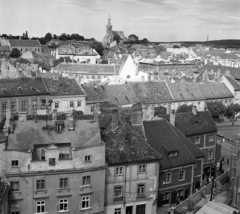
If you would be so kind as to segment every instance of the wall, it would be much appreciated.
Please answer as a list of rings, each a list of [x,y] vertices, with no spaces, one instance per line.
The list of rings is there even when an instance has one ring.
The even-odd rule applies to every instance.
[[[125,214],[125,206],[133,206],[133,213],[136,213],[136,205],[142,204],[146,204],[146,214],[152,214],[156,213],[157,204],[152,204],[157,199],[158,185],[158,176],[159,166],[158,161],[154,163],[146,163],[146,173],[138,173],[138,164],[132,165],[123,165],[123,175],[119,176],[115,175],[115,166],[109,166],[106,172],[106,193],[105,198],[106,214],[114,213],[115,208],[121,208],[122,213],[120,214]],[[124,201],[124,197],[120,200],[114,199],[114,186],[119,186],[117,185],[123,186],[123,190],[126,189],[125,197],[125,203]],[[137,184],[145,184],[145,197],[137,197]]]
[[[136,81],[136,71],[137,67],[134,62],[131,56],[132,55],[128,55],[127,59],[121,70],[120,77],[121,77],[126,80],[131,81]],[[127,77],[130,76],[130,78]]]
[[[70,170],[66,172],[58,172],[40,173],[32,175],[30,174],[21,174],[20,176],[14,177],[10,175],[8,177],[8,181],[19,181],[20,187],[20,191],[16,192],[12,192],[10,195],[10,208],[12,203],[18,203],[19,209],[22,213],[29,214],[36,213],[36,201],[45,201],[46,205],[46,211],[49,213],[56,213],[57,205],[60,199],[68,198],[68,209],[71,211],[68,213],[79,213],[81,197],[86,196],[90,196],[90,204],[91,208],[81,212],[88,213],[92,213],[104,211],[104,197],[105,191],[104,187],[105,183],[105,169],[99,169],[101,168],[91,171],[85,171],[85,172],[81,170],[77,171]],[[36,190],[36,183],[37,179],[45,179],[45,190],[39,191]],[[68,178],[68,188],[64,189],[59,189],[59,178]],[[82,178],[87,175],[90,176],[91,186],[86,187],[82,187]]]
[[[183,100],[179,102],[173,102],[171,105],[171,109],[173,110],[177,110],[179,106],[185,104],[189,105],[193,105],[197,106],[197,110],[200,111],[204,111],[205,109],[206,104],[205,101],[196,101],[198,100],[194,101],[185,101]]]
[[[28,51],[33,51],[37,53],[42,53],[42,48],[40,47],[17,47],[11,46],[10,49],[11,50],[15,48],[19,50],[23,53],[27,52]]]

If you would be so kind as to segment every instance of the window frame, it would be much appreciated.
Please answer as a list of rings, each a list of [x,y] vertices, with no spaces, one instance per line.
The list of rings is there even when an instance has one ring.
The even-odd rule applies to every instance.
[[[172,172],[166,172],[164,176],[164,184],[168,184],[172,182]],[[166,181],[166,176],[167,174],[171,175],[169,177],[169,181]]]
[[[91,155],[86,155],[84,158],[85,162],[91,162]]]
[[[20,190],[20,185],[19,181],[10,181],[10,192],[19,192]],[[14,187],[14,189],[11,187],[16,186],[19,188],[15,189]]]
[[[123,198],[123,186],[119,185],[115,186],[114,187],[114,199],[119,199]],[[119,196],[115,193],[118,191],[122,193],[119,195]],[[117,190],[117,188],[121,188],[121,190]]]
[[[115,175],[118,176],[123,176],[123,166],[119,166],[115,167]],[[121,169],[121,170],[120,171],[120,169]]]
[[[36,180],[36,191],[45,191],[46,189],[46,179],[44,178],[39,178],[37,179]]]
[[[195,137],[195,139],[194,143],[198,145],[199,143],[200,145],[200,136],[196,136],[198,137]],[[197,139],[198,139],[198,140],[197,141]]]
[[[59,208],[58,212],[62,212],[69,211],[69,209],[68,202],[69,202],[68,198],[61,198],[60,197],[59,202],[58,206],[59,204]],[[60,206],[62,203],[63,207],[64,208],[64,205],[67,204],[67,208],[65,211],[65,209],[61,209],[60,210]]]
[[[42,213],[46,213],[46,200],[36,200],[36,202],[35,202],[35,208],[36,210],[35,211],[36,211],[36,214],[42,214]],[[38,204],[37,204],[38,202],[44,202],[44,205],[40,204],[39,207],[41,207],[44,206],[44,212],[39,212],[37,210],[38,209]],[[40,208],[41,209],[41,208]],[[42,211],[42,210],[41,211]]]
[[[21,101],[21,109],[23,110],[27,110],[27,101]]]
[[[77,107],[81,107],[81,104],[82,100],[77,100]]]
[[[55,109],[58,109],[59,107],[59,102],[55,102],[54,105]]]
[[[180,181],[184,181],[186,176],[186,169],[181,169],[179,170],[178,179]],[[183,172],[182,179],[180,179],[181,172]]]
[[[115,208],[114,210],[114,214],[121,214],[121,208]]]
[[[74,101],[72,100],[70,101],[69,102],[69,106],[70,108],[74,108],[75,106],[74,105]]]
[[[60,178],[59,179],[59,189],[65,189],[69,188],[69,178],[67,177],[62,177]]]
[[[145,183],[141,183],[137,184],[137,195],[138,197],[141,196],[139,197],[145,196],[146,188],[146,187]],[[143,190],[143,192],[139,192],[139,190]]]
[[[69,149],[61,149],[59,152],[59,160],[67,160],[71,159],[71,150]]]
[[[16,110],[16,101],[12,101],[10,102],[11,108],[11,110],[14,110],[12,111]]]
[[[146,174],[146,164],[139,164],[138,167],[138,173],[141,174]]]
[[[19,160],[11,160],[11,168],[18,168],[19,166]],[[16,164],[12,164],[16,162],[18,164],[14,165]]]
[[[2,107],[2,111],[6,111],[7,107],[7,102],[2,102],[1,105],[2,103],[1,109]]]
[[[162,194],[163,200],[164,201],[170,200],[171,196],[171,192],[166,192]],[[168,195],[168,198],[165,196]]]
[[[214,142],[214,136],[215,135],[211,134],[209,136],[209,142]]]
[[[211,149],[209,150],[208,151],[208,160],[212,160],[213,159],[214,151],[215,150]],[[211,156],[210,154],[211,152]]]
[[[86,175],[82,177],[82,187],[86,187],[91,186],[91,176],[90,175]]]
[[[88,196],[82,196],[81,199],[80,206],[81,204],[80,209],[80,210],[84,210],[91,209],[91,199],[90,195],[86,195]],[[86,202],[88,206],[87,207],[83,207],[83,203],[84,201],[86,205]]]

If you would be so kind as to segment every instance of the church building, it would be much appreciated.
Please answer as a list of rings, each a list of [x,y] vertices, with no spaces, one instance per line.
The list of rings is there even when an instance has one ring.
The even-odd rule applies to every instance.
[[[112,30],[112,26],[110,16],[109,17],[108,22],[106,26],[106,34],[103,39],[102,43],[104,47],[109,47],[110,45],[113,41],[114,36],[116,35],[120,37],[123,41],[125,41],[128,39],[124,36],[124,32],[122,31],[114,31]]]

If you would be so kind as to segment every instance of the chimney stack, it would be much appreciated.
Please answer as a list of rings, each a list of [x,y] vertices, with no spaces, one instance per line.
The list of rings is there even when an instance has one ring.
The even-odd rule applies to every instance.
[[[173,126],[175,126],[175,117],[176,115],[175,110],[171,110],[170,113],[170,124]]]
[[[98,120],[98,110],[97,103],[94,108],[94,115],[93,113],[94,117],[94,121],[97,122]]]
[[[132,107],[132,116],[131,114],[132,125],[141,125],[142,123],[142,105],[140,104],[134,104]]]
[[[112,113],[112,120],[111,125],[112,123],[112,129],[113,131],[118,127],[119,117],[118,113],[118,109],[114,109]]]
[[[197,115],[197,107],[196,106],[192,106],[192,111],[193,115]]]

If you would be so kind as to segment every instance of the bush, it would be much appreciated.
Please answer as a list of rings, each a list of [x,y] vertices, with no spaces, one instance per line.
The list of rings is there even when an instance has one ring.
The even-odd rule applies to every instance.
[[[159,115],[166,114],[167,110],[166,107],[162,106],[158,106],[160,107],[155,107],[154,110],[154,116]]]
[[[226,111],[226,107],[221,103],[223,102],[209,102],[208,104],[207,102],[207,107],[209,111],[213,118],[219,118],[219,116],[224,114]]]
[[[193,105],[182,104],[184,105],[180,105],[177,110],[177,113],[189,112],[193,111],[192,110]]]

